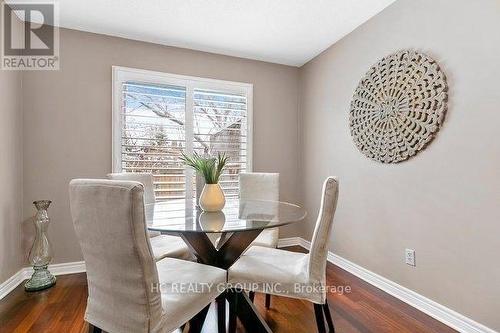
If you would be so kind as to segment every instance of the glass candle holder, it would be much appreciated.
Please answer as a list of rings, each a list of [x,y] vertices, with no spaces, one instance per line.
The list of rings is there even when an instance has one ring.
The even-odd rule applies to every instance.
[[[29,262],[32,264],[34,271],[30,279],[25,284],[25,291],[36,291],[46,289],[52,286],[56,283],[56,277],[51,274],[47,268],[52,258],[51,247],[47,237],[47,232],[50,220],[48,216],[47,210],[52,201],[48,200],[33,201],[37,211],[34,221],[36,233],[35,234],[35,238],[29,254]]]

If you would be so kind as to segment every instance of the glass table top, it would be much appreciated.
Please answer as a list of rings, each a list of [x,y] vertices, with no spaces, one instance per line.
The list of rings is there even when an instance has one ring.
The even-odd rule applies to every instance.
[[[160,202],[145,205],[146,221],[149,230],[164,232],[202,232],[209,233],[230,232],[261,229],[271,228],[285,225],[303,220],[307,214],[304,209],[294,204],[283,202],[249,200],[227,199],[226,204],[223,210],[219,212],[205,212],[200,208],[196,206],[193,199],[181,199],[165,202]]]

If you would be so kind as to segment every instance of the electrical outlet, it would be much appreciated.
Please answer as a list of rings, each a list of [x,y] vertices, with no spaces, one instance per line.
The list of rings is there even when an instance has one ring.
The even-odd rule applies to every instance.
[[[411,266],[416,266],[415,255],[415,250],[411,249],[406,249],[405,252],[405,260],[406,264],[407,264]]]

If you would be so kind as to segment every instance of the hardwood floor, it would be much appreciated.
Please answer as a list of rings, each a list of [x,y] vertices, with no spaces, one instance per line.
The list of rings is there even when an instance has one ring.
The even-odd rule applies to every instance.
[[[327,281],[329,286],[350,286],[351,293],[329,293],[328,299],[337,333],[366,332],[381,332],[414,333],[433,332],[446,333],[455,331],[421,312],[411,307],[328,262],[327,269]],[[87,326],[83,319],[86,304],[87,290],[85,273],[58,276],[56,287],[43,291],[34,293],[25,293],[21,284],[12,293],[0,301],[0,333],[15,332],[55,332],[74,333],[87,332]],[[265,309],[264,295],[256,294],[255,303],[259,311],[274,332],[313,333],[316,327],[313,306],[310,302],[273,296],[270,310]],[[206,320],[203,333],[217,333],[215,306],[212,306]],[[288,250],[303,251],[298,246]],[[238,332],[244,332],[239,325]]]

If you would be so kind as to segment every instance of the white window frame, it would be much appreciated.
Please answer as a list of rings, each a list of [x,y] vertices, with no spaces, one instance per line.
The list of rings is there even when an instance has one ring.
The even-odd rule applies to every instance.
[[[130,81],[135,81],[145,83],[181,86],[186,88],[186,122],[185,126],[186,144],[186,150],[191,152],[193,139],[193,126],[189,122],[193,120],[193,93],[194,89],[205,89],[237,94],[245,94],[247,98],[247,141],[246,145],[247,153],[246,170],[249,172],[253,171],[253,84],[247,83],[212,79],[153,71],[119,66],[112,66],[112,158],[112,172],[122,172],[121,154],[122,122],[121,111],[123,94],[122,89],[123,83]],[[190,169],[186,169],[186,177],[193,175]],[[186,198],[193,193],[188,193],[189,188],[186,188]]]

